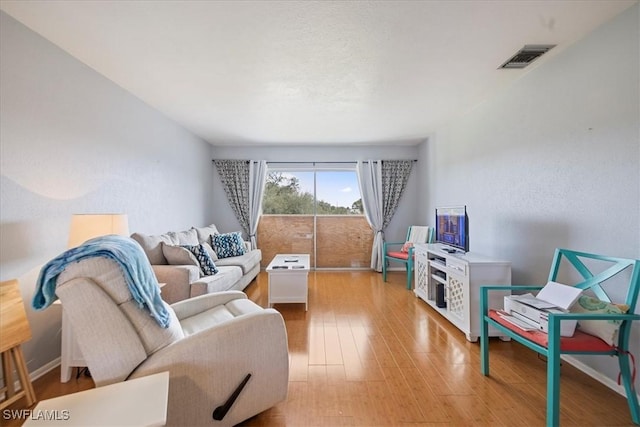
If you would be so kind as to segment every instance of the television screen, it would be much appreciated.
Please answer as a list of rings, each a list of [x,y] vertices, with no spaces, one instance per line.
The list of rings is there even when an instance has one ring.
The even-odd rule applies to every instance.
[[[468,219],[466,211],[466,206],[459,206],[457,207],[446,207],[436,208],[436,243],[440,243],[465,252],[469,251],[468,226]]]

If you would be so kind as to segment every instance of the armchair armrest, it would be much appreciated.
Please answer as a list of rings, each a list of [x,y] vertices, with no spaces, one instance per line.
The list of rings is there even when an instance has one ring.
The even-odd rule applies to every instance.
[[[193,316],[216,306],[225,304],[236,299],[247,299],[247,295],[240,291],[223,291],[194,297],[175,303],[171,305],[178,319],[181,320],[185,318]]]
[[[162,289],[161,293],[163,300],[170,304],[179,301],[190,298],[190,287],[191,283],[198,280],[200,276],[200,272],[199,267],[192,265],[151,265],[158,281],[166,284]]]
[[[561,320],[617,320],[622,321],[629,320],[631,321],[636,320],[640,320],[640,314],[633,314],[627,313],[621,314],[611,313],[613,314],[598,313],[594,314],[588,313],[573,313],[570,312],[566,313],[549,313],[549,322],[551,323],[552,317]]]

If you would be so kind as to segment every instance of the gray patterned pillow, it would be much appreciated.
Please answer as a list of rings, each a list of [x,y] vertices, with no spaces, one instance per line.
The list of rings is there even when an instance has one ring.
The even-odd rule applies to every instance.
[[[183,245],[181,246],[191,252],[199,264],[201,271],[204,276],[209,276],[218,273],[218,270],[210,256],[205,248],[202,244],[196,245]]]

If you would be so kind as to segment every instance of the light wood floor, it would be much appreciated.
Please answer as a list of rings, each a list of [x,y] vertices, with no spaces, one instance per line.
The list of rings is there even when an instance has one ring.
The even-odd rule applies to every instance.
[[[535,353],[516,343],[491,339],[491,377],[480,375],[478,343],[468,343],[462,333],[404,288],[405,276],[399,272],[392,272],[387,283],[382,282],[381,274],[366,272],[310,272],[309,311],[305,313],[303,304],[280,304],[275,307],[283,314],[288,332],[290,356],[289,396],[288,400],[242,424],[246,426],[407,426],[433,425],[540,426],[545,425],[545,363]],[[561,394],[561,426],[605,426],[632,425],[626,400],[622,397],[566,363],[562,369]],[[92,387],[92,380],[84,377],[60,385],[58,368],[34,382],[39,400]],[[267,307],[267,276],[264,272],[245,290],[251,299]],[[17,425],[21,423],[2,419],[1,425]]]

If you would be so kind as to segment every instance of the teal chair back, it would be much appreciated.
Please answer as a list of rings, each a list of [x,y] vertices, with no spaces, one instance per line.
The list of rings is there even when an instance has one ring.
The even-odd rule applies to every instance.
[[[589,290],[594,293],[596,298],[608,302],[619,302],[628,305],[630,314],[635,311],[640,290],[640,260],[630,259],[593,254],[563,249],[557,249],[553,258],[551,270],[549,276],[549,281],[558,281],[563,260],[566,260],[571,267],[581,276],[582,280],[576,282],[573,286],[585,290]],[[613,278],[625,270],[630,270],[630,278],[629,282],[620,280],[618,283],[628,287],[625,301],[612,301],[603,284]],[[593,274],[592,270],[598,266],[593,264],[590,268],[584,263],[590,260],[600,264],[607,264],[605,269]]]
[[[383,281],[387,282],[387,271],[389,262],[399,262],[405,264],[406,272],[406,285],[407,289],[411,289],[412,276],[414,261],[413,245],[408,245],[407,250],[403,250],[405,244],[409,243],[413,244],[418,243],[432,243],[434,231],[433,227],[423,226],[410,226],[407,232],[407,236],[405,242],[385,242],[383,245]]]
[[[560,354],[608,355],[617,357],[620,370],[620,374],[627,398],[632,420],[636,424],[640,424],[640,410],[637,393],[633,384],[635,368],[632,364],[629,348],[632,322],[640,320],[640,314],[635,314],[640,288],[640,260],[600,255],[564,249],[556,249],[551,266],[548,280],[562,283],[574,286],[593,294],[598,300],[608,303],[623,303],[629,307],[627,313],[596,313],[574,312],[558,314],[550,314],[548,320],[548,336],[541,332],[526,332],[499,320],[499,316],[488,307],[488,292],[510,290],[517,293],[543,288],[539,286],[513,286],[509,288],[488,285],[481,287],[481,369],[483,375],[489,375],[488,327],[492,326],[518,342],[547,357],[547,426],[559,426]],[[617,342],[605,343],[599,338],[577,331],[574,337],[560,337],[560,322],[564,320],[591,321],[616,323],[620,325],[617,336]],[[616,295],[623,295],[625,291],[619,290],[626,287],[626,297],[609,297],[617,287]],[[542,333],[543,343],[539,339]]]

